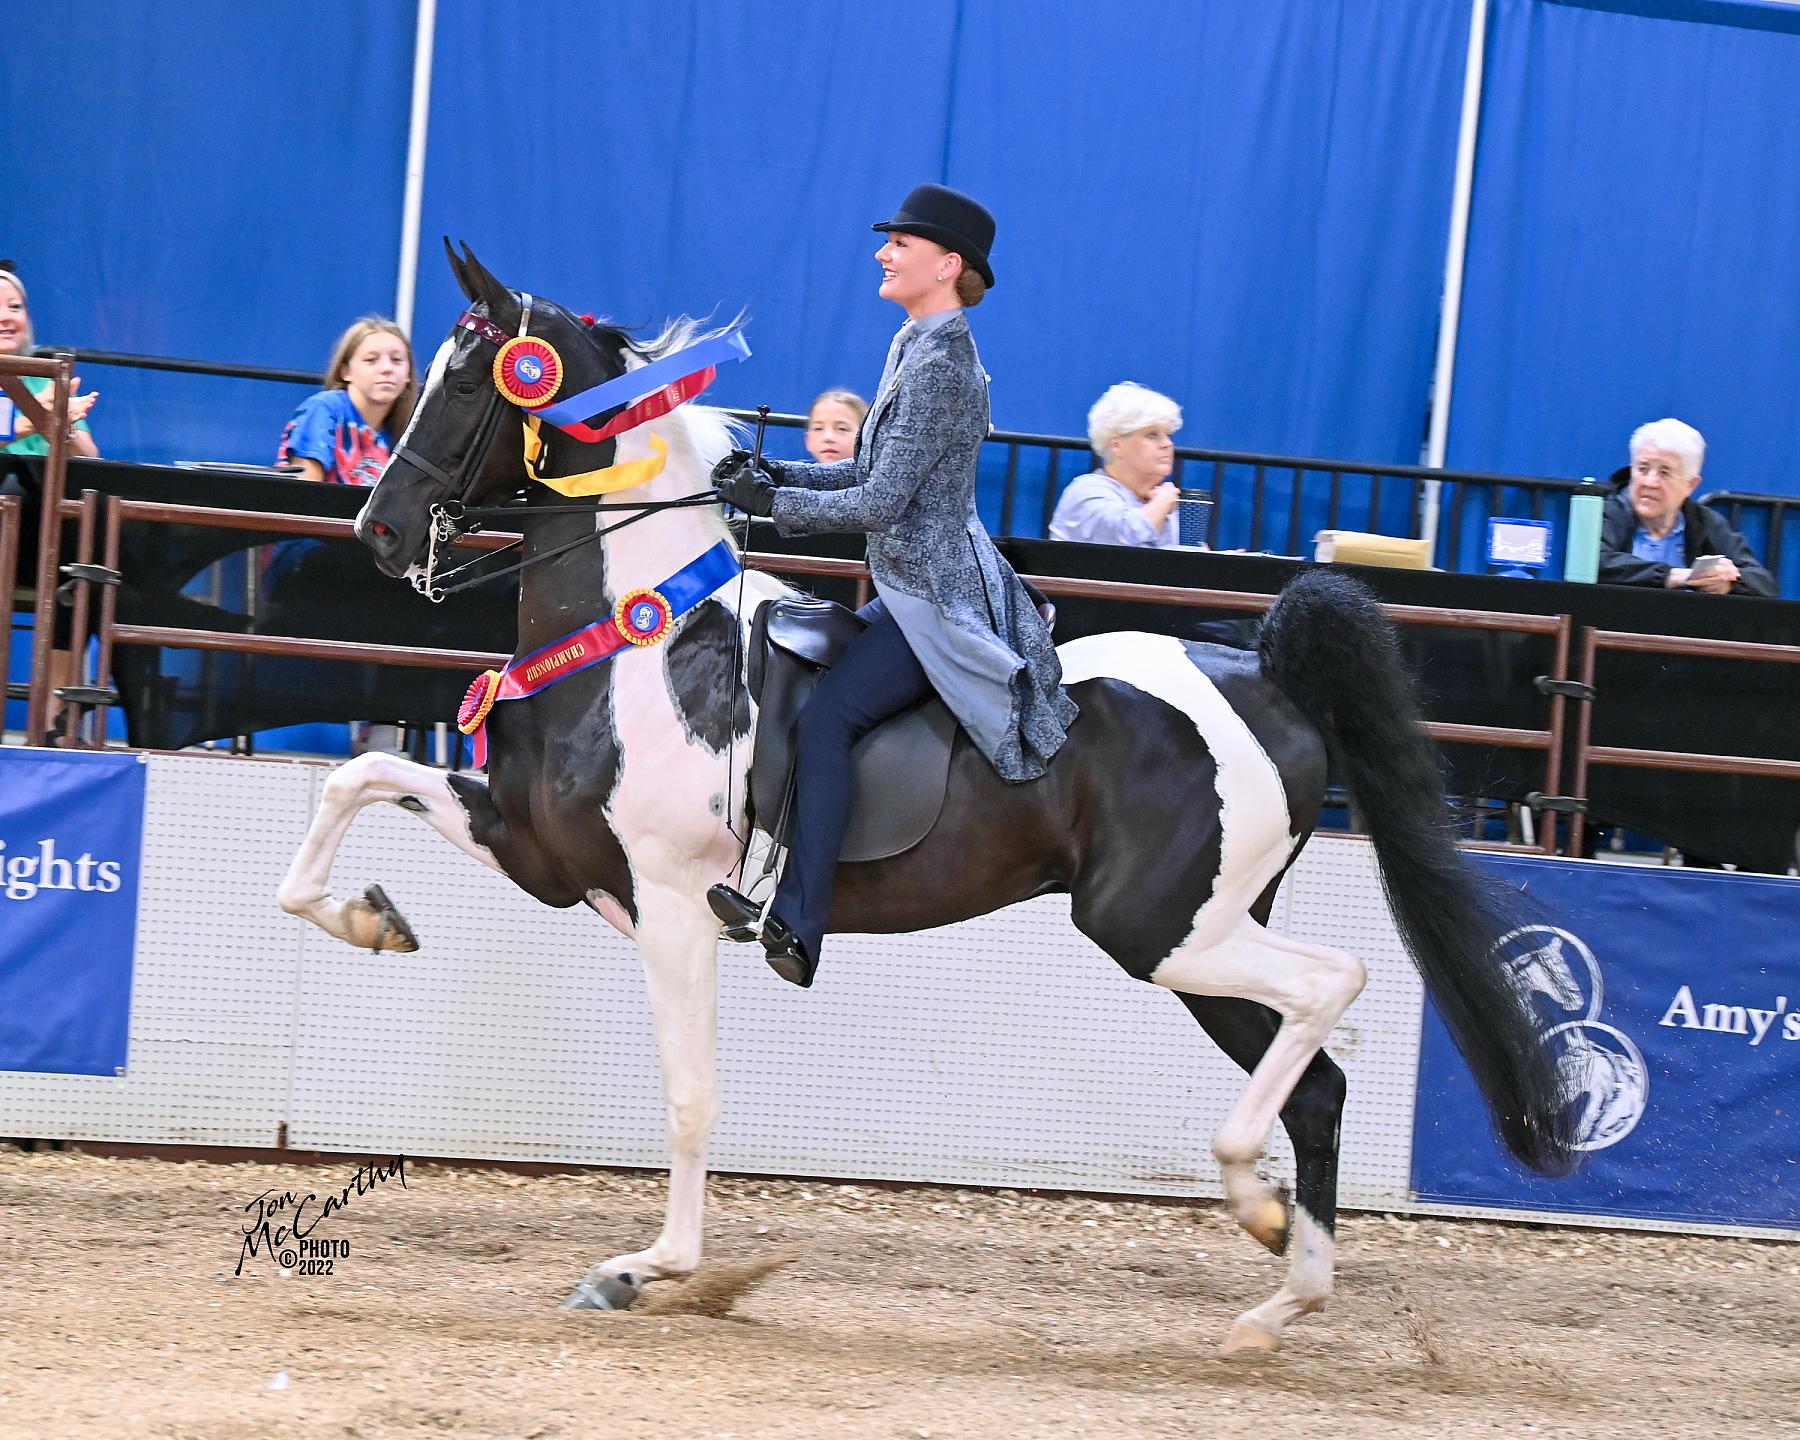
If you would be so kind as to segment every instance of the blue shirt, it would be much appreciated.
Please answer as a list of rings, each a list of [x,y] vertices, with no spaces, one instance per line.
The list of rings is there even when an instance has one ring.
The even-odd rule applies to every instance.
[[[345,389],[329,389],[318,392],[301,403],[283,431],[278,447],[276,465],[286,465],[299,458],[309,458],[321,465],[325,482],[372,487],[388,461],[391,444],[387,431],[367,425]]]
[[[1160,528],[1153,528],[1143,514],[1144,501],[1126,486],[1104,472],[1093,472],[1073,480],[1060,497],[1050,525],[1050,537],[1055,540],[1129,545],[1148,548],[1172,548],[1179,545],[1179,522],[1173,509]]]
[[[1651,536],[1641,523],[1635,530],[1630,551],[1636,558],[1652,563],[1666,564],[1672,568],[1682,568],[1685,564],[1685,516],[1678,511],[1673,528],[1667,535],[1659,539]]]

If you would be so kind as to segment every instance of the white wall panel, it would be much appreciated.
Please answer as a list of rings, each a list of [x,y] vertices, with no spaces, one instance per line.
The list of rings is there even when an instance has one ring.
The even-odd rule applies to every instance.
[[[357,952],[277,910],[273,893],[309,817],[322,769],[276,762],[162,756],[152,759],[130,1069],[122,1080],[0,1075],[4,1133],[266,1145],[284,1120],[294,1147],[656,1166],[665,1160],[660,1081],[636,950],[590,912],[544,909],[392,806],[365,810],[352,827],[333,876],[339,896],[379,880],[415,926],[424,949],[411,957]],[[834,938],[817,988],[805,993],[779,982],[752,947],[721,946],[720,1070],[725,1110],[712,1151],[717,1169],[1185,1195],[1218,1193],[1209,1139],[1245,1082],[1170,994],[1130,981],[1069,924],[1067,898],[1049,897],[919,936]],[[1296,867],[1275,913],[1276,927],[1352,949],[1369,963],[1372,983],[1332,1040],[1351,1078],[1342,1185],[1352,1203],[1403,1203],[1420,988],[1393,937],[1362,842],[1320,839]],[[1276,1135],[1272,1170],[1292,1171],[1284,1136]]]

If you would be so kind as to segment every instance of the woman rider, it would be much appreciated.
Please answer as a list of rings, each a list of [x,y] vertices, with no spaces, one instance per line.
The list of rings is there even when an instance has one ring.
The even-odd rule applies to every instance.
[[[1060,687],[1061,669],[1047,627],[1021,582],[993,545],[975,510],[978,448],[990,429],[987,386],[965,314],[995,281],[988,258],[995,231],[992,215],[971,197],[927,183],[912,190],[892,219],[871,226],[887,236],[876,256],[884,274],[878,293],[905,309],[909,317],[895,337],[854,458],[829,465],[762,461],[758,471],[741,450],[722,460],[712,476],[720,498],[754,515],[772,518],[783,535],[866,531],[868,562],[877,597],[859,612],[870,622],[817,684],[797,723],[796,791],[790,853],[761,936],[770,964],[784,979],[808,987],[816,970],[853,793],[850,750],[870,729],[936,692],[1002,778],[1017,783],[1037,778],[1060,746],[1078,710]],[[731,925],[753,924],[761,907],[721,884],[708,896],[715,914]]]

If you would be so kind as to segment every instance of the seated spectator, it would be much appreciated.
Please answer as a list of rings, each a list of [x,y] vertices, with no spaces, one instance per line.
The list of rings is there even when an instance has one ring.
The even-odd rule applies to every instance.
[[[868,409],[867,403],[852,391],[836,389],[823,392],[811,403],[805,435],[805,447],[816,462],[826,464],[853,458],[856,450],[858,435]]]
[[[367,315],[348,328],[339,339],[324,377],[325,389],[303,401],[285,427],[278,445],[276,464],[297,466],[305,479],[330,483],[372,487],[386,466],[395,438],[404,432],[418,396],[415,363],[406,337],[392,321]],[[264,585],[271,593],[281,585],[328,590],[332,553],[315,540],[297,538],[272,547],[265,561]],[[351,750],[358,755],[373,750],[401,754],[396,726],[355,720],[350,723]]]
[[[1183,423],[1179,406],[1172,399],[1130,381],[1109,387],[1088,414],[1088,436],[1103,469],[1073,479],[1061,495],[1050,524],[1050,537],[1057,540],[1170,548],[1180,543],[1176,509],[1180,494],[1169,478],[1173,467],[1173,434]]]
[[[1715,594],[1735,593],[1774,597],[1778,589],[1774,576],[1756,560],[1747,541],[1714,510],[1690,498],[1700,482],[1706,442],[1696,429],[1676,419],[1667,418],[1641,426],[1630,438],[1631,465],[1611,476],[1616,492],[1605,501],[1597,578],[1606,583],[1693,589]],[[1697,565],[1702,557],[1715,557]]]
[[[34,341],[25,285],[10,261],[0,261],[0,355],[25,356],[31,353]],[[47,455],[48,442],[29,418],[0,395],[0,453]],[[93,459],[100,454],[85,419],[99,397],[99,392],[80,393],[81,379],[72,377],[69,414],[72,424],[69,453]],[[53,382],[46,377],[21,377],[27,390],[48,409],[52,401]]]
[[[325,388],[301,403],[281,434],[276,461],[277,466],[297,466],[305,479],[371,487],[387,463],[394,438],[404,431],[417,398],[416,372],[408,340],[393,322],[368,315],[354,323],[340,337],[324,377]]]

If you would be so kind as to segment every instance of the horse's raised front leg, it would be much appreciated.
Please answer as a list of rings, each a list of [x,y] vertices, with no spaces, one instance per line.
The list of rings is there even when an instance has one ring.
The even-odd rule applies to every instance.
[[[287,912],[311,921],[330,934],[360,948],[409,951],[418,948],[398,914],[361,896],[340,902],[328,892],[334,857],[354,816],[369,803],[390,802],[421,818],[457,847],[498,871],[497,859],[471,837],[466,810],[451,790],[444,772],[390,755],[373,752],[354,758],[334,771],[326,781],[322,801],[304,840],[278,890],[278,902]]]
[[[717,1000],[716,958],[719,924],[702,899],[665,886],[642,885],[638,891],[639,911],[635,937],[643,958],[662,1069],[671,1155],[668,1203],[663,1231],[648,1248],[599,1262],[563,1303],[564,1308],[625,1308],[644,1282],[690,1274],[698,1265],[702,1255],[707,1148],[719,1108],[715,1056]]]

